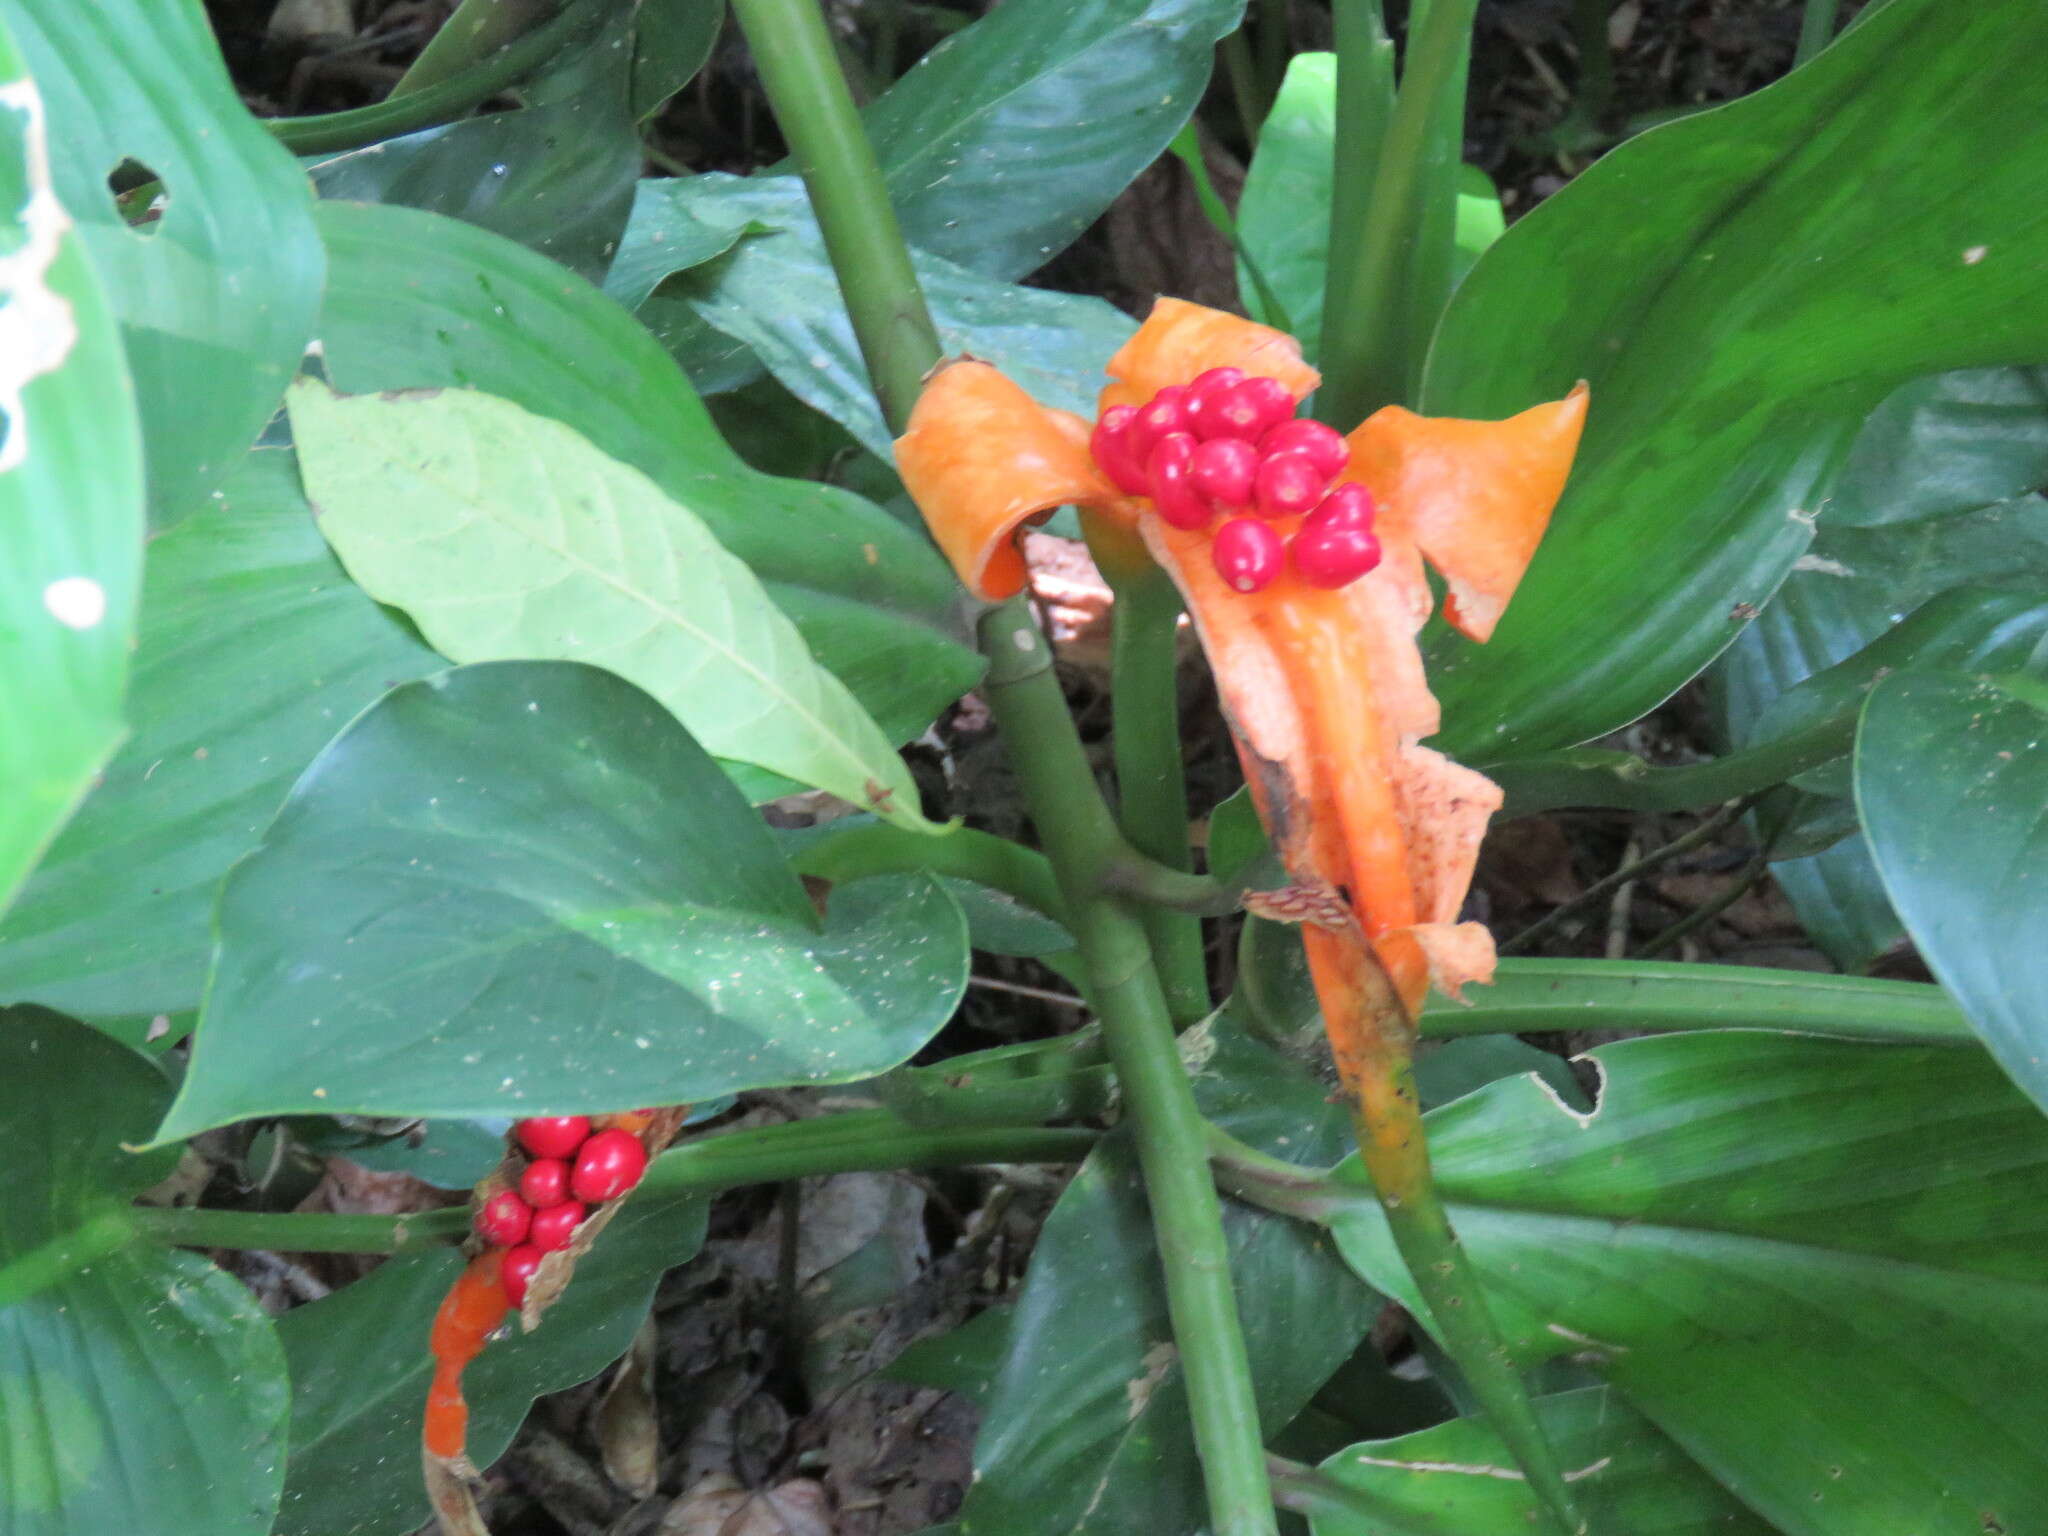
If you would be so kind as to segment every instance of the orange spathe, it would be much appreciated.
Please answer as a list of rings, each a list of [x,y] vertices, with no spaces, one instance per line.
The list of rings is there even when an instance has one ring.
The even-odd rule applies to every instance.
[[[1234,592],[1214,570],[1209,531],[1172,528],[1144,498],[1121,496],[1091,463],[1085,422],[1041,407],[985,363],[955,362],[934,375],[898,448],[908,486],[962,579],[985,599],[1020,591],[1026,577],[1013,534],[1027,515],[1070,502],[1132,529],[1180,588],[1209,657],[1254,801],[1293,880],[1349,915],[1346,922],[1305,931],[1306,947],[1341,1070],[1353,1082],[1374,1054],[1373,1033],[1411,1022],[1432,982],[1448,991],[1492,977],[1493,945],[1483,926],[1457,923],[1486,823],[1502,799],[1492,782],[1419,743],[1439,726],[1416,638],[1433,605],[1424,559],[1446,577],[1446,617],[1477,641],[1489,637],[1535,551],[1569,471],[1586,413],[1586,388],[1498,423],[1434,419],[1389,406],[1351,433],[1346,479],[1373,493],[1383,557],[1378,568],[1337,591],[1314,588],[1287,571],[1257,593]],[[1166,298],[1110,363],[1101,407],[1141,403],[1212,368],[1231,366],[1279,380],[1299,397],[1319,382],[1290,336],[1228,314]],[[1292,534],[1298,517],[1274,524]]]

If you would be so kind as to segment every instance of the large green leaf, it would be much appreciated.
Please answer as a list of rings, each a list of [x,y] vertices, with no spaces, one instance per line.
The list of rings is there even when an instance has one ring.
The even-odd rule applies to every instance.
[[[1312,1472],[1286,1477],[1277,1488],[1281,1504],[1310,1516],[1313,1536],[1527,1536],[1545,1517],[1512,1459],[1486,1421],[1467,1417],[1401,1437],[1352,1446],[1330,1457]],[[1538,1398],[1535,1406],[1593,1530],[1624,1536],[1773,1536],[1772,1530],[1716,1484],[1611,1388],[1590,1388]]]
[[[948,896],[922,877],[868,881],[839,892],[823,927],[759,821],[709,757],[655,700],[609,673],[568,662],[476,664],[397,688],[344,731],[305,774],[260,847],[228,876],[218,914],[219,947],[190,1069],[161,1137],[264,1113],[533,1114],[695,1101],[748,1087],[858,1079],[898,1064],[944,1024],[966,983],[965,923]]]
[[[2048,44],[2048,12],[2026,0],[1990,0],[1961,11],[1933,0],[1899,0],[1806,66],[1751,97],[1630,140],[1517,225],[1476,268],[1449,307],[1433,349],[1423,402],[1433,414],[1500,417],[1590,379],[1593,407],[1579,461],[1550,535],[1493,642],[1482,650],[1440,636],[1433,680],[1445,702],[1451,750],[1484,761],[1590,738],[1637,716],[1674,690],[1723,649],[1808,549],[1820,500],[1868,411],[1905,380],[1939,369],[2033,362],[2048,354],[2048,300],[2026,256],[2048,223],[2048,158],[2009,152],[2015,108],[2041,98],[2035,58]]]
[[[143,530],[143,465],[134,397],[112,313],[52,185],[45,106],[5,31],[0,27],[0,913],[89,787],[123,735],[121,703],[132,639]]]
[[[398,1257],[340,1293],[287,1313],[278,1326],[292,1380],[292,1441],[275,1536],[401,1536],[416,1529],[428,1513],[418,1457],[422,1411],[433,1364],[425,1346],[434,1311],[462,1264],[458,1253],[444,1249]],[[578,1264],[574,1279],[534,1334],[511,1334],[489,1346],[464,1375],[464,1392],[471,1408],[468,1447],[472,1459],[485,1467],[503,1453],[538,1394],[564,1389],[597,1375],[622,1353],[645,1318],[661,1273],[692,1258],[703,1241],[708,1204],[698,1197],[633,1198]]]
[[[695,254],[723,242],[727,253],[683,272],[663,286],[664,297],[684,300],[708,325],[747,344],[795,396],[836,420],[869,450],[888,461],[893,434],[882,419],[824,241],[798,178],[743,178],[714,174],[644,183],[622,254],[640,286],[649,270],[649,251]],[[912,256],[947,353],[967,351],[1000,367],[1043,404],[1092,414],[1107,360],[1136,328],[1130,319],[1100,299],[1014,286],[921,251]]]
[[[957,583],[924,536],[849,491],[756,473],[730,452],[676,364],[631,316],[562,269],[503,239],[451,220],[401,209],[323,203],[317,216],[334,261],[321,328],[328,377],[351,393],[437,385],[479,388],[569,425],[611,456],[638,468],[699,515],[719,541],[755,571],[820,662],[842,679],[894,741],[909,740],[979,678],[981,661],[960,639]]]
[[[1133,1147],[1119,1134],[1091,1154],[1042,1229],[1022,1293],[1009,1315],[1008,1352],[985,1400],[974,1482],[958,1521],[965,1536],[1146,1532],[1146,1536],[1192,1536],[1208,1528],[1182,1370],[1172,1342],[1157,1245]],[[1263,1425],[1276,1434],[1352,1351],[1379,1307],[1379,1299],[1348,1279],[1325,1247],[1304,1229],[1236,1205],[1225,1213],[1232,1265]],[[1291,1160],[1325,1160],[1346,1142],[1345,1118],[1316,1080],[1219,1019],[1183,1038],[1204,1112],[1239,1138]]]
[[[1295,55],[1263,127],[1245,179],[1237,211],[1240,247],[1239,288],[1253,317],[1295,333],[1309,350],[1319,341],[1327,264],[1335,129],[1336,54],[1311,52]],[[1246,263],[1254,265],[1267,293],[1281,306],[1280,314],[1264,309],[1260,281],[1253,279]]]
[[[1884,885],[1928,964],[1961,1006],[2000,1064],[2035,1101],[2048,1108],[2048,968],[2040,938],[2048,929],[2048,724],[2048,687],[2029,677],[1978,680],[1952,674],[1904,673],[1874,689],[1858,736],[1856,796]]]
[[[293,781],[338,729],[386,689],[444,665],[403,623],[348,580],[314,525],[290,451],[263,448],[250,453],[215,502],[149,544],[130,706],[134,731],[0,926],[0,993],[68,1009],[139,1043],[151,1017],[196,1009],[212,947],[211,915],[218,880],[235,860],[254,848]]]
[[[1209,77],[1214,44],[1238,24],[1244,0],[1042,0],[1028,8],[996,8],[934,49],[862,114],[906,233],[913,243],[981,274],[1013,279],[1036,269],[1077,237],[1166,146],[1194,110]]]
[[[2026,1528],[2048,1483],[2048,1126],[1982,1054],[1734,1031],[1637,1039],[1591,1053],[1605,1080],[1593,1114],[1573,1113],[1528,1077],[1494,1084],[1428,1116],[1432,1152],[1453,1219],[1520,1358],[1568,1357],[1599,1372],[1722,1484],[1787,1536]],[[1374,1202],[1363,1196],[1333,1222],[1340,1247],[1370,1281],[1419,1308]]]
[[[308,339],[319,303],[323,260],[310,217],[310,191],[289,155],[249,117],[227,75],[199,0],[102,0],[76,5],[0,0],[0,19],[14,34],[48,104],[55,185],[120,319],[141,412],[152,517],[160,526],[190,513],[225,479],[272,411]],[[132,159],[161,180],[168,204],[146,230],[131,230],[109,196],[108,174]]]
[[[37,1007],[0,1009],[0,1151],[9,1173],[0,1183],[0,1526],[11,1536],[107,1536],[111,1532],[150,1532],[170,1536],[262,1536],[270,1530],[282,1477],[288,1402],[283,1353],[270,1323],[245,1287],[195,1254],[164,1249],[136,1235],[127,1213],[132,1196],[167,1176],[179,1158],[174,1147],[137,1155],[127,1146],[146,1140],[170,1092],[157,1064],[85,1026]]]
[[[365,591],[409,613],[431,643],[454,661],[577,659],[605,667],[654,694],[715,755],[836,794],[903,825],[924,827],[915,784],[889,738],[836,677],[815,662],[797,631],[744,564],[718,544],[701,519],[639,471],[602,453],[570,427],[490,395],[462,389],[343,397],[310,378],[292,389],[288,403],[306,485],[327,539]]]

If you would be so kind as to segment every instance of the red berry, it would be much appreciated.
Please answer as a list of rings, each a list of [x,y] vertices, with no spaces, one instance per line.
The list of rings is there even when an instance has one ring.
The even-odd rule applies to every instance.
[[[1189,468],[1189,480],[1196,492],[1225,507],[1240,507],[1250,503],[1259,462],[1258,450],[1248,443],[1236,438],[1218,438],[1198,444],[1194,451]]]
[[[1303,531],[1339,526],[1370,529],[1375,519],[1376,507],[1370,492],[1362,485],[1353,482],[1340,485],[1333,489],[1304,520]]]
[[[527,1203],[537,1209],[544,1209],[560,1203],[569,1197],[570,1164],[556,1157],[532,1162],[520,1176],[518,1189]]]
[[[1236,437],[1255,442],[1268,430],[1291,416],[1295,407],[1294,397],[1277,380],[1254,375],[1222,392],[1203,414],[1206,435]]]
[[[1161,439],[1171,433],[1185,430],[1182,402],[1186,392],[1183,386],[1168,386],[1163,388],[1146,404],[1138,408],[1129,430],[1128,439],[1135,461],[1146,464],[1153,449]]]
[[[569,1200],[534,1213],[528,1235],[531,1245],[544,1252],[566,1249],[570,1244],[573,1231],[585,1219],[586,1207],[578,1201]]]
[[[1255,592],[1270,584],[1279,573],[1284,559],[1284,549],[1280,537],[1270,525],[1251,518],[1232,518],[1219,527],[1212,544],[1212,556],[1216,569],[1230,587],[1241,593]]]
[[[1259,466],[1255,479],[1256,509],[1263,517],[1278,517],[1307,512],[1322,499],[1328,478],[1305,453],[1282,453],[1265,458]]]
[[[505,1190],[493,1196],[480,1207],[473,1218],[474,1230],[492,1247],[509,1247],[521,1243],[527,1236],[534,1211],[517,1191]]]
[[[1135,457],[1129,444],[1129,433],[1137,412],[1135,406],[1114,406],[1103,413],[1091,435],[1091,453],[1106,475],[1127,495],[1147,495],[1147,487],[1140,460]]]
[[[1326,477],[1334,477],[1345,469],[1349,461],[1349,448],[1344,438],[1332,428],[1320,422],[1306,418],[1294,418],[1282,422],[1265,433],[1257,444],[1261,453],[1267,455],[1289,452],[1306,453]]]
[[[1192,530],[1205,526],[1211,518],[1211,508],[1190,484],[1190,471],[1196,444],[1191,434],[1175,431],[1161,439],[1148,460],[1147,475],[1149,493],[1162,518],[1173,527]]]
[[[589,1135],[590,1122],[587,1116],[560,1116],[524,1119],[515,1125],[515,1135],[520,1144],[533,1156],[544,1158],[569,1158]]]
[[[1340,588],[1375,568],[1381,561],[1380,543],[1369,527],[1339,523],[1315,524],[1313,517],[1305,522],[1290,544],[1293,564],[1302,581],[1325,590]]]
[[[507,1296],[515,1308],[523,1306],[529,1285],[543,1258],[543,1250],[531,1244],[523,1244],[511,1249],[503,1259],[500,1272],[501,1282]]]
[[[644,1146],[638,1138],[623,1130],[614,1129],[600,1132],[592,1137],[579,1152],[570,1180],[572,1192],[580,1200],[595,1204],[618,1197],[636,1185],[646,1169],[648,1157]]]
[[[1242,370],[1234,367],[1211,368],[1198,376],[1187,386],[1183,404],[1183,412],[1186,428],[1202,438],[1213,435],[1206,425],[1210,411],[1226,390],[1243,380],[1245,376]]]

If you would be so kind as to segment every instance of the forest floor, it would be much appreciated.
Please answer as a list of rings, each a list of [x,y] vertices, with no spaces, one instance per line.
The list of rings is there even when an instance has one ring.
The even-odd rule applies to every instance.
[[[664,1282],[652,1322],[617,1375],[543,1400],[511,1452],[490,1471],[489,1515],[498,1536],[905,1536],[952,1516],[971,1478],[976,1411],[967,1397],[876,1376],[906,1345],[957,1325],[1011,1295],[1064,1176],[1055,1170],[1005,1167],[928,1175],[850,1175],[722,1198],[703,1254]],[[1798,0],[1620,0],[1606,15],[1608,72],[1582,72],[1574,0],[1483,0],[1475,42],[1466,157],[1494,177],[1512,222],[1634,130],[1761,88],[1789,69],[1801,21]],[[1503,823],[1489,835],[1468,913],[1532,955],[1632,955],[1830,970],[1770,880],[1748,820],[1730,817],[1679,854],[1608,890],[1606,878],[1700,828],[1710,809],[1684,815],[1564,810]],[[208,0],[239,88],[259,113],[332,111],[378,99],[453,6],[448,0]],[[1167,156],[1034,281],[1140,310],[1161,292],[1235,308],[1231,251],[1199,210],[1186,169]],[[743,44],[729,24],[709,66],[651,125],[649,170],[750,170],[782,155]],[[1106,595],[1079,546],[1043,540],[1039,596],[1062,639],[1069,694],[1107,776]],[[1060,978],[1031,961],[977,955],[975,985],[931,1057],[1068,1031],[1087,1019]],[[984,709],[970,695],[919,750],[940,811],[1016,832],[1015,799]],[[1183,666],[1184,733],[1194,799],[1205,810],[1236,788],[1239,773],[1197,652]],[[397,1210],[449,1203],[455,1195],[333,1158],[307,1205],[330,1210]],[[1713,750],[1707,710],[1695,687],[1611,740],[1656,762],[1687,762]],[[1221,79],[1201,112],[1211,177],[1229,201],[1242,181],[1245,143]],[[269,1303],[282,1306],[348,1277],[331,1264],[267,1255],[241,1267]],[[751,1094],[718,1127],[814,1115],[851,1101],[823,1093]],[[1295,51],[1328,46],[1328,10],[1298,3],[1288,24]],[[1228,985],[1234,934],[1218,923],[1212,954],[1219,992]],[[654,1491],[635,1494],[606,1472],[636,1459]],[[1879,973],[1924,977],[1910,952],[1882,961]],[[297,12],[298,33],[273,25],[281,11]],[[1397,1345],[1397,1316],[1375,1335]],[[1533,1042],[1574,1051],[1586,1040]]]

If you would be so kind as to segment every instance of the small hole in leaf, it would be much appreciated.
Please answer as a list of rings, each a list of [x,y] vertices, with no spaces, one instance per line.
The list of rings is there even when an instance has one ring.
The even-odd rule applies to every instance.
[[[168,192],[160,176],[143,162],[130,158],[120,162],[108,176],[108,185],[118,217],[137,235],[150,238],[158,232],[169,202]]]

